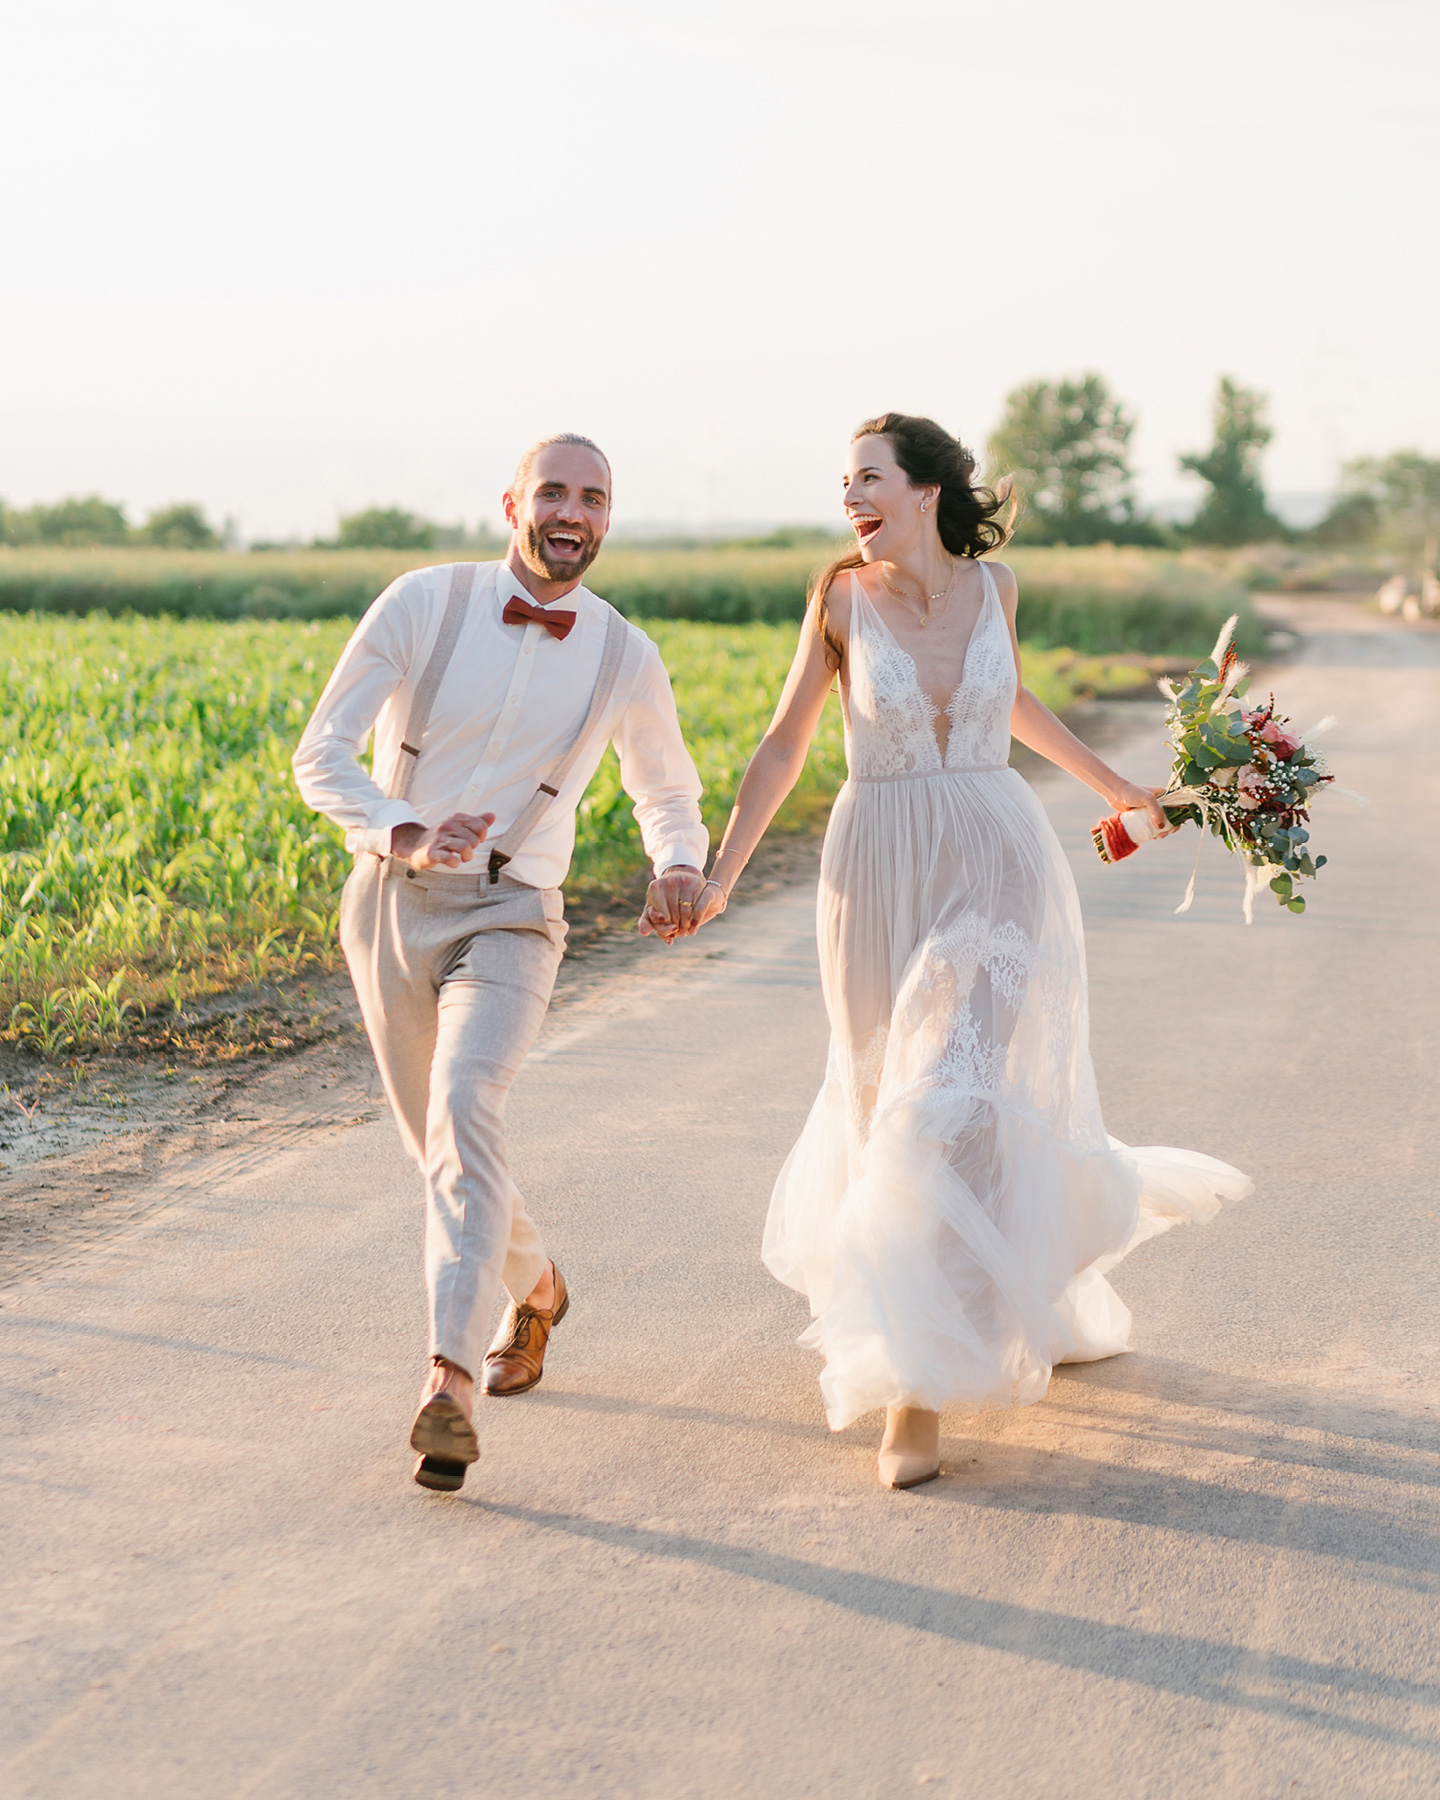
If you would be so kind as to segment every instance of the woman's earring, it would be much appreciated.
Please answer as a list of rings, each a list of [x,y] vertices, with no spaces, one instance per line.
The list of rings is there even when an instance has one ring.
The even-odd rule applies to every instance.
[[[922,502],[920,510],[923,514],[927,511],[928,503]]]

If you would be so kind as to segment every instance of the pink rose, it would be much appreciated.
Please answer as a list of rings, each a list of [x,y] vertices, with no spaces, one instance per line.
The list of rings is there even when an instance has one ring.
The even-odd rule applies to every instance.
[[[1251,763],[1241,768],[1236,784],[1238,801],[1243,809],[1252,810],[1257,808],[1270,791],[1269,783],[1264,772]]]
[[[1299,740],[1280,726],[1272,719],[1265,724],[1261,732],[1262,740],[1271,747],[1279,760],[1287,761],[1294,756],[1301,746]]]

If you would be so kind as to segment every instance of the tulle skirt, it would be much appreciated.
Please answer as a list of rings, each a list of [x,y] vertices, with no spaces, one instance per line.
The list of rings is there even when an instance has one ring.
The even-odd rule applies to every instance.
[[[1181,1221],[1203,1221],[1251,1188],[1241,1172],[1195,1151],[1125,1147],[1105,1134],[1090,1058],[1083,934],[1074,880],[1040,802],[1016,771],[847,781],[836,801],[825,840],[817,912],[822,982],[832,1033],[826,1082],[774,1187],[762,1254],[771,1273],[807,1296],[814,1321],[800,1341],[823,1352],[822,1391],[830,1426],[838,1431],[872,1409],[904,1405],[938,1409],[1028,1404],[1044,1396],[1054,1364],[1105,1357],[1127,1349],[1130,1315],[1103,1275],[1135,1244]]]

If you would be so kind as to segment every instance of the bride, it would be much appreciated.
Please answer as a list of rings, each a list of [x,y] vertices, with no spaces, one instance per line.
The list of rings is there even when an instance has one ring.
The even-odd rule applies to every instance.
[[[1164,829],[1157,793],[1117,775],[1020,684],[1014,574],[980,558],[1005,541],[1001,500],[973,484],[974,458],[929,419],[889,412],[860,426],[850,446],[843,503],[858,544],[817,579],[793,666],[770,727],[751,760],[693,924],[717,914],[801,769],[833,680],[838,673],[849,767],[824,839],[817,917],[822,983],[832,1034],[825,1084],[774,1188],[762,1253],[770,1271],[809,1298],[813,1322],[800,1341],[824,1354],[821,1390],[832,1430],[884,1407],[881,1484],[907,1488],[938,1475],[940,1410],[1033,1403],[1044,1396],[1054,1364],[1107,1357],[1127,1348],[1130,1315],[1103,1276],[1133,1245],[1181,1220],[1203,1220],[1251,1186],[1240,1172],[1197,1152],[1126,1148],[1105,1134],[1090,1060],[1084,951],[1077,892],[1058,840],[1031,788],[1007,763],[1011,735],[1090,785],[1116,810],[1141,807]]]

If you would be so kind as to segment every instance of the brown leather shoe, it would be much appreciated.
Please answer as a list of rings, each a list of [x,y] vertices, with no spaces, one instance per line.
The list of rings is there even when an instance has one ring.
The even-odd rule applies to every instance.
[[[568,1311],[569,1294],[562,1276],[553,1264],[556,1301],[552,1309],[542,1310],[526,1304],[511,1304],[482,1366],[482,1386],[488,1396],[508,1396],[526,1392],[542,1379],[544,1359],[550,1333]]]
[[[419,1485],[433,1491],[451,1493],[458,1491],[463,1487],[467,1467],[466,1463],[426,1455],[419,1458],[412,1473],[414,1481]]]
[[[412,1475],[418,1485],[444,1492],[457,1491],[463,1484],[466,1468],[479,1458],[478,1442],[469,1413],[454,1391],[462,1372],[437,1361],[432,1367],[410,1435],[410,1447],[420,1454]]]

